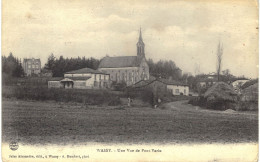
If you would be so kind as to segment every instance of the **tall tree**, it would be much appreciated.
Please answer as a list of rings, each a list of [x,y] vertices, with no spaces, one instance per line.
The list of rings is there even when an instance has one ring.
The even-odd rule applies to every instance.
[[[217,73],[218,81],[220,81],[220,74],[222,66],[222,62],[223,50],[223,43],[221,46],[220,42],[219,42],[216,55],[217,57]]]
[[[15,58],[13,54],[11,52],[8,57],[2,56],[2,72],[9,76],[16,77],[20,77],[24,75],[24,71],[23,70],[22,65],[18,58]]]
[[[48,58],[48,59],[47,63],[46,63],[44,68],[48,70],[50,70],[54,69],[55,61],[56,57],[55,59],[53,52]]]

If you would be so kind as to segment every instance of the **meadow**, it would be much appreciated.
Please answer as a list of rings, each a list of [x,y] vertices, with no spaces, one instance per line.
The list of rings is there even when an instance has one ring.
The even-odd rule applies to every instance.
[[[156,109],[146,106],[141,106],[137,104],[137,100],[134,100],[134,106],[128,107],[124,104],[117,106],[91,105],[86,105],[81,103],[73,102],[39,101],[33,101],[8,98],[3,98],[2,113],[3,142],[17,141],[18,143],[35,144],[57,144],[61,145],[74,144],[86,144],[91,142],[98,143],[126,143],[131,144],[154,143],[165,144],[188,143],[233,143],[254,142],[258,142],[258,115],[252,112],[248,113],[227,113],[218,111],[199,109],[186,103],[188,101],[179,101],[166,104]]]

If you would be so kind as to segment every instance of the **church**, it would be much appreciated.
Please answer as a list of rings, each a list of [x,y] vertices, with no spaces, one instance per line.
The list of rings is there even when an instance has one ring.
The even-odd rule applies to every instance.
[[[110,74],[110,80],[113,82],[120,83],[125,82],[128,86],[136,83],[140,81],[141,80],[149,80],[149,67],[146,60],[145,55],[145,45],[143,41],[141,28],[140,30],[139,37],[139,39],[136,45],[137,47],[137,55],[135,56],[125,56],[111,57],[107,56],[102,59],[99,65],[99,66],[98,70],[108,74]]]

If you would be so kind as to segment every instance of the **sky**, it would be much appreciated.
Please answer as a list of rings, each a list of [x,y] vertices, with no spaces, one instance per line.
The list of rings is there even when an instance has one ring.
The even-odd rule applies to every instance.
[[[216,72],[216,54],[218,43],[223,44],[223,57],[222,70],[229,69],[231,73],[237,76],[245,76],[250,78],[254,78],[258,77],[258,2],[255,0],[238,1],[232,0],[215,0],[211,1],[201,0],[186,0],[182,1],[172,0],[159,1],[155,0],[150,1],[146,0],[126,0],[124,1],[116,0],[25,0],[2,0],[2,55],[6,56],[11,52],[16,56],[22,59],[32,57],[41,59],[42,67],[46,62],[48,57],[52,52],[57,58],[61,55],[65,57],[94,57],[100,59],[105,56],[131,56],[136,55],[136,44],[138,40],[140,27],[142,28],[143,38],[145,45],[146,59],[152,58],[154,61],[165,60],[172,60],[185,73],[189,73],[193,74]]]

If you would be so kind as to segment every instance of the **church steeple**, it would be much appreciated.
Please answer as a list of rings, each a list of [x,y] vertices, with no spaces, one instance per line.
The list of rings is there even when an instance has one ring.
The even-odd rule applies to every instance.
[[[143,42],[142,36],[142,32],[140,27],[139,40],[139,42]]]
[[[137,56],[140,56],[145,57],[145,49],[144,51],[145,45],[142,38],[142,32],[140,27],[139,39],[136,45],[137,45]]]

